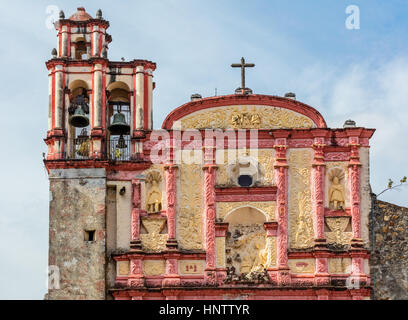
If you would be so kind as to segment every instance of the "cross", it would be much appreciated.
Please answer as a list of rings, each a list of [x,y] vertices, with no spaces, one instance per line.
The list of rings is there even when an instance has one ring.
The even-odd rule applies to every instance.
[[[256,65],[252,63],[245,63],[245,60],[243,56],[241,59],[241,63],[233,64],[231,64],[231,67],[240,67],[241,69],[241,87],[242,93],[245,93],[246,89],[245,84],[245,68],[249,67],[253,67]]]

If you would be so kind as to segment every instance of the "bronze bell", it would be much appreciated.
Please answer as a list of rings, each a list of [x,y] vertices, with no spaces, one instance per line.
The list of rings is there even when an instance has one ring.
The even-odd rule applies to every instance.
[[[108,128],[112,136],[113,135],[126,135],[130,133],[130,127],[126,122],[125,115],[120,112],[119,112],[114,115],[112,123]]]
[[[74,114],[70,117],[70,124],[75,127],[85,127],[89,125],[89,120],[86,116],[81,106],[79,105],[75,110]]]

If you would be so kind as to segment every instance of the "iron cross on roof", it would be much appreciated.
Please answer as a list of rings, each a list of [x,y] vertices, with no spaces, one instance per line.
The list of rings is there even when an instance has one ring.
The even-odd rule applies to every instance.
[[[253,67],[256,65],[252,63],[245,63],[245,60],[243,56],[241,59],[241,63],[231,64],[231,67],[237,67],[241,68],[241,88],[237,88],[235,91],[235,93],[247,94],[251,94],[252,92],[252,90],[248,88],[245,87],[245,68],[252,67]]]

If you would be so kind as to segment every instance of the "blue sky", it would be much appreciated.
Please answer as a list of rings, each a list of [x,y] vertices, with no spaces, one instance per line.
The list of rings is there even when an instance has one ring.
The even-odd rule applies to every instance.
[[[109,31],[113,38],[109,51],[109,58],[114,60],[139,58],[156,61],[154,104],[154,122],[157,129],[171,110],[188,101],[191,94],[197,92],[205,96],[212,96],[216,87],[219,95],[232,93],[239,85],[239,71],[230,68],[230,64],[236,62],[243,56],[257,66],[247,72],[247,84],[255,93],[281,95],[289,91],[296,92],[298,100],[314,106],[322,113],[330,127],[341,127],[346,119],[353,118],[358,125],[378,129],[371,141],[371,182],[374,193],[386,188],[388,177],[398,181],[403,175],[408,175],[407,123],[408,119],[408,44],[406,35],[408,28],[408,2],[403,0],[329,1],[294,0],[288,1],[193,1],[171,0],[137,1],[49,1],[8,1],[0,11],[0,60],[2,64],[0,82],[0,115],[3,120],[0,129],[2,136],[2,169],[0,229],[0,252],[2,256],[0,267],[0,299],[42,299],[45,292],[48,236],[48,182],[41,155],[47,150],[44,141],[47,126],[48,80],[44,62],[50,58],[52,48],[56,47],[56,30],[46,28],[47,6],[56,6],[64,10],[67,18],[81,5],[93,16],[100,7],[104,16],[111,24]],[[358,5],[360,12],[360,30],[349,30],[345,28],[346,7],[351,4]],[[380,199],[408,206],[408,187],[397,191],[386,192]]]

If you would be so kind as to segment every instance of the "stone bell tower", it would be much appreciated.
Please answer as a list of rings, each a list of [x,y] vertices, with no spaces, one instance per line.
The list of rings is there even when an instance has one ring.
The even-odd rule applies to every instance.
[[[116,246],[116,234],[108,235],[105,208],[107,201],[107,193],[127,200],[132,187],[123,181],[123,175],[144,166],[142,139],[152,128],[152,103],[154,84],[152,80],[156,64],[148,60],[112,61],[108,60],[108,46],[113,39],[107,32],[110,23],[103,18],[101,9],[97,11],[95,19],[81,7],[67,19],[62,10],[55,24],[57,32],[57,47],[52,50],[52,58],[45,63],[49,73],[49,96],[48,129],[45,141],[48,147],[48,153],[44,161],[49,174],[50,186],[50,212],[49,265],[56,266],[60,276],[59,289],[50,288],[48,298],[53,299],[104,299],[106,295],[106,259],[107,243]],[[109,182],[114,172],[123,172],[115,181]],[[108,225],[113,227],[121,223],[112,218]],[[125,239],[128,226],[124,226]]]

